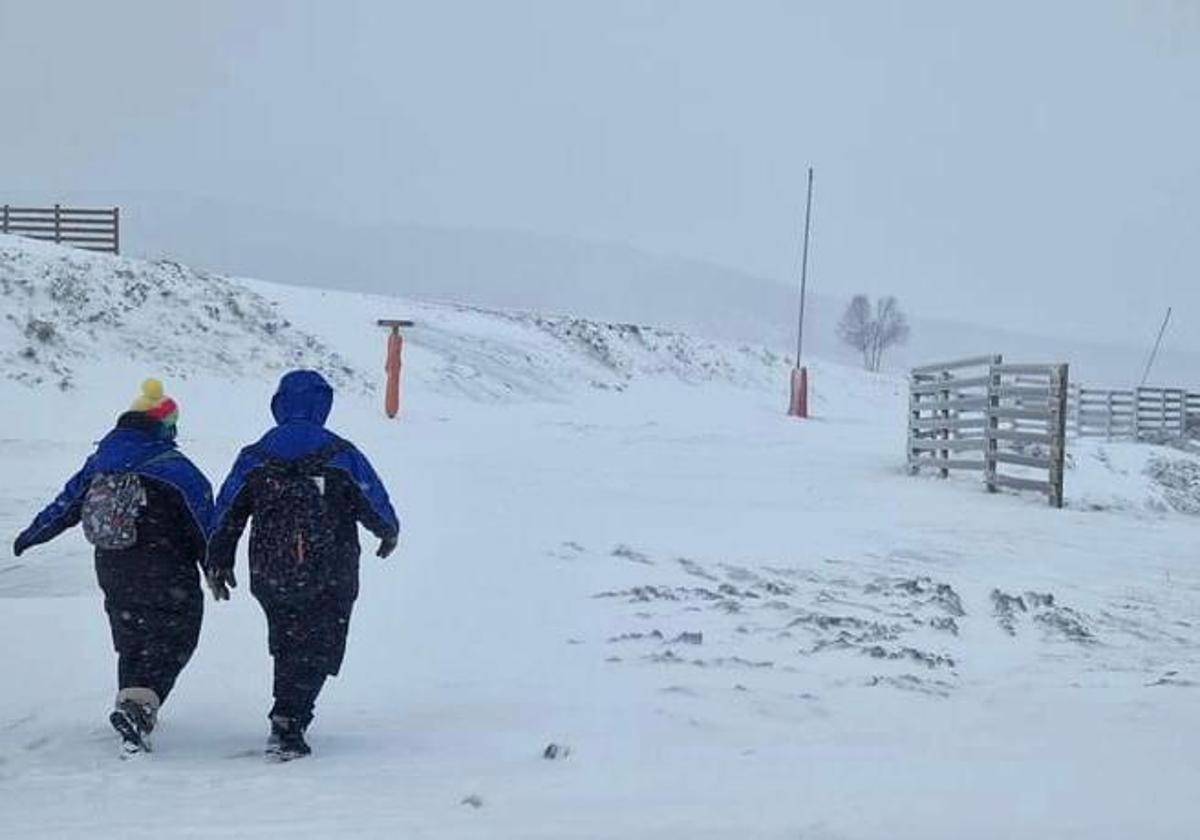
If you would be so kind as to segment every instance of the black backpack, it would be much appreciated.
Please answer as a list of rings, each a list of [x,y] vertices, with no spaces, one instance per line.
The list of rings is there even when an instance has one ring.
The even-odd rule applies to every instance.
[[[258,468],[258,487],[254,501],[254,537],[251,555],[251,567],[255,590],[261,588],[270,599],[281,602],[302,602],[317,596],[332,584],[339,571],[339,548],[336,535],[337,519],[331,510],[326,491],[326,470],[330,459],[350,447],[339,440],[296,461],[267,457]]]

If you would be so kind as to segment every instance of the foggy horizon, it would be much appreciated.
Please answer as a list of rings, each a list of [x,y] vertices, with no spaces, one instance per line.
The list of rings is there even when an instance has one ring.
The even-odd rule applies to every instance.
[[[1175,307],[1167,347],[1200,351],[1200,286],[1193,281],[1200,254],[1200,116],[1200,5],[1180,2],[1023,2],[987,8],[944,2],[850,8],[784,3],[450,3],[432,7],[367,2],[279,10],[221,1],[190,10],[132,1],[62,10],[0,0],[0,86],[11,126],[0,140],[0,201],[52,202],[78,196],[145,196],[128,208],[127,243],[154,252],[177,240],[201,263],[222,264],[219,223],[204,217],[138,225],[137,215],[169,217],[170,196],[331,221],[349,231],[371,225],[502,232],[636,249],[650,255],[698,261],[795,288],[806,167],[817,171],[810,281],[813,292],[840,301],[857,292],[898,295],[912,316],[1139,348],[1151,342],[1167,306]],[[220,268],[304,283],[286,256],[286,225],[244,232],[256,266]],[[19,81],[34,66],[37,84]]]

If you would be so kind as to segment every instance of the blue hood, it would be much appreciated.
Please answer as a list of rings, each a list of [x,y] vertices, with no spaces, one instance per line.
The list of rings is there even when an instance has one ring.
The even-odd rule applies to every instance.
[[[385,488],[369,462],[355,447],[324,427],[332,407],[333,389],[317,371],[297,370],[284,375],[271,402],[271,409],[277,424],[255,443],[241,451],[222,487],[217,500],[213,531],[223,527],[238,496],[246,485],[252,472],[269,459],[292,461],[302,458],[335,443],[343,444],[341,450],[328,460],[328,466],[342,470],[350,476],[377,519],[379,527],[392,534],[399,533],[399,523]]]
[[[333,389],[319,372],[308,370],[296,370],[284,375],[271,402],[272,413],[278,425],[288,422],[300,421],[324,425],[331,411],[333,399]]]

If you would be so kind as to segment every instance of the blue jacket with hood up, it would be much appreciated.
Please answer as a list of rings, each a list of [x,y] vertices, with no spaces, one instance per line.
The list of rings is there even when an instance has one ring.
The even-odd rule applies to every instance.
[[[343,598],[353,600],[357,593],[357,565],[358,559],[357,524],[361,523],[381,540],[394,540],[399,534],[399,521],[379,476],[357,448],[324,427],[333,403],[333,389],[318,372],[300,369],[284,375],[270,405],[277,425],[240,453],[218,495],[206,565],[215,569],[233,569],[237,545],[248,519],[255,515],[255,496],[253,489],[256,472],[269,461],[296,461],[337,444],[337,450],[324,465],[335,478],[345,478],[349,499],[338,512],[341,544],[347,548],[344,567],[338,571],[337,590]],[[271,594],[265,581],[255,580],[256,553],[273,551],[274,547],[255,540],[256,520],[252,529],[250,555],[252,592],[261,599],[270,600]]]

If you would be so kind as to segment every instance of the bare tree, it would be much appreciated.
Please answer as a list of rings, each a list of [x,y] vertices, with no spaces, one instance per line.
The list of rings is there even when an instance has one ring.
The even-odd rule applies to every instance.
[[[869,368],[873,341],[873,322],[869,298],[865,295],[860,294],[853,297],[843,314],[838,325],[838,334],[842,341],[860,353],[865,367]]]
[[[861,354],[864,368],[870,371],[876,371],[880,369],[885,351],[890,347],[906,342],[910,332],[908,322],[895,297],[889,296],[879,299],[873,308],[868,296],[860,294],[853,297],[843,314],[838,326],[838,334],[843,341]]]

